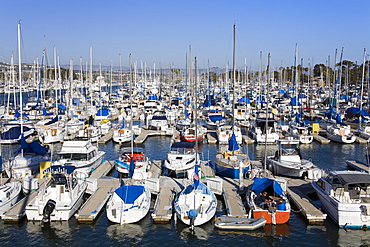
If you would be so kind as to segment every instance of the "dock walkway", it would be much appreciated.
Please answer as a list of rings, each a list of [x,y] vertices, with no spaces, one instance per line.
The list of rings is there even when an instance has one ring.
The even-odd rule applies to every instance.
[[[347,166],[351,169],[357,170],[363,172],[369,173],[370,169],[367,165],[359,161],[353,161],[355,160],[349,161],[351,160],[346,160],[346,162]]]
[[[311,199],[308,196],[308,194],[314,192],[314,190],[311,185],[310,181],[298,179],[291,179],[286,181],[288,186],[287,190],[290,201],[292,203],[299,209],[302,214],[307,220],[310,223],[322,222],[326,219],[327,215],[324,213],[313,204]]]

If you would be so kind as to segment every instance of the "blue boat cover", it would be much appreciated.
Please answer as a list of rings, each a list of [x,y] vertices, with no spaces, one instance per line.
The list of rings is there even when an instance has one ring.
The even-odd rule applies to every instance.
[[[254,182],[251,189],[252,190],[257,194],[259,194],[264,191],[267,187],[271,186],[278,195],[283,196],[284,196],[283,191],[283,190],[278,182],[277,182],[273,179],[265,178],[262,178],[254,180]]]
[[[195,187],[195,184],[191,184],[185,188],[186,189],[182,192],[185,194],[190,194],[193,190],[197,189],[195,190],[201,190],[202,192],[202,194],[209,195],[211,195],[211,192],[207,186],[201,182],[200,181],[197,187]]]
[[[142,194],[144,193],[144,186],[140,185],[124,185],[115,190],[115,193],[127,204],[133,204],[136,199]]]
[[[44,147],[36,140],[30,143],[27,143],[23,134],[22,134],[20,139],[21,147],[14,153],[19,154],[20,154],[23,149],[23,153],[32,154],[39,154],[41,155],[46,153],[47,152],[47,148]]]
[[[109,114],[109,109],[105,108],[101,109],[99,109],[96,114],[96,116],[108,116]]]

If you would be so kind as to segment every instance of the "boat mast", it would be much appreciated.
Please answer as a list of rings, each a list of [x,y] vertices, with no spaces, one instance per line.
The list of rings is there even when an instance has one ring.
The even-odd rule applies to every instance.
[[[22,92],[22,76],[21,59],[21,50],[20,41],[21,29],[20,22],[18,22],[18,64],[19,74],[18,76],[19,80],[20,104],[20,115],[21,133],[22,136],[23,132],[23,108],[22,103],[23,105]],[[22,150],[22,156],[23,154],[23,148]]]
[[[130,66],[130,82],[129,86],[130,98],[130,111],[131,115],[130,120],[130,125],[131,135],[132,133],[133,112],[132,105],[132,85],[133,81],[132,66],[132,56],[130,52],[129,56]],[[131,159],[134,159],[133,150],[133,139],[131,136]]]
[[[361,86],[360,103],[360,111],[359,124],[359,128],[361,128],[362,124],[362,116],[363,100],[362,102],[363,94],[363,88],[365,72],[366,55],[366,48],[364,48],[363,61],[362,75]]]
[[[235,89],[236,71],[236,51],[235,53],[236,47],[236,26],[234,23],[233,30],[233,83],[232,88],[233,92],[232,109],[232,134],[234,134],[234,130],[235,120],[234,116],[235,106]]]

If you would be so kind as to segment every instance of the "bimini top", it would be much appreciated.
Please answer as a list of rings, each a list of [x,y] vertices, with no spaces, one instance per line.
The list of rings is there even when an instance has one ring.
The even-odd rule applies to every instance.
[[[195,144],[194,142],[174,142],[171,147],[172,148],[190,148],[188,149],[194,148]]]
[[[355,184],[365,183],[370,184],[370,174],[361,172],[353,171],[338,171],[336,172],[332,172],[332,174],[330,174],[338,179],[338,180],[342,185]]]
[[[124,185],[126,186],[122,186],[115,190],[115,193],[127,204],[133,204],[138,197],[142,194],[143,194],[145,188],[141,185]]]

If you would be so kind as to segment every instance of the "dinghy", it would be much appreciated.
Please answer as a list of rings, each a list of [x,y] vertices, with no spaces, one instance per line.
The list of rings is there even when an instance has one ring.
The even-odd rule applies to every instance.
[[[254,230],[264,226],[266,223],[266,219],[262,218],[253,218],[237,217],[227,216],[226,215],[215,218],[215,227],[219,229],[228,230]]]

